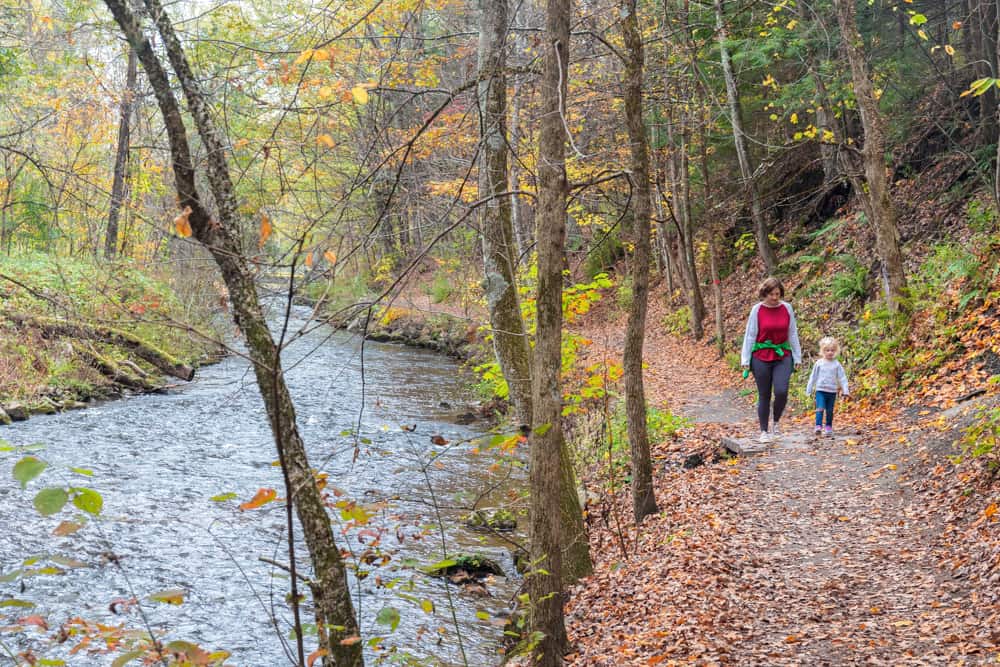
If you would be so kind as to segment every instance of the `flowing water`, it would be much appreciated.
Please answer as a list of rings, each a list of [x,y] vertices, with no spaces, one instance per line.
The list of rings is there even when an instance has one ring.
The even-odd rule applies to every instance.
[[[113,600],[138,596],[153,628],[167,640],[179,639],[230,652],[229,665],[270,667],[289,663],[281,642],[288,642],[291,616],[286,600],[288,575],[260,558],[287,563],[283,502],[244,512],[237,507],[263,488],[283,489],[276,454],[253,376],[245,359],[235,356],[200,370],[195,381],[164,394],[133,397],[0,428],[0,437],[15,445],[44,444],[36,454],[51,466],[23,492],[9,472],[22,453],[0,453],[0,539],[0,566],[4,575],[50,565],[60,573],[0,581],[0,639],[16,651],[28,648],[71,665],[111,665],[115,654],[70,653],[74,639],[53,648],[38,627],[15,632],[9,627],[28,614],[43,616],[53,629],[70,617],[141,629],[139,612],[110,607]],[[474,450],[473,443],[441,448],[430,443],[435,434],[455,444],[482,435],[480,427],[456,425],[452,405],[468,402],[468,378],[453,362],[431,352],[365,342],[363,358],[358,339],[321,327],[290,345],[283,359],[312,465],[328,474],[332,498],[359,502],[376,513],[368,525],[345,530],[343,518],[335,516],[338,541],[359,558],[381,531],[380,550],[393,558],[361,566],[370,573],[350,580],[364,638],[385,637],[382,647],[418,656],[429,664],[496,664],[501,618],[519,584],[504,540],[465,530],[458,519],[479,494],[491,489],[489,505],[517,488],[520,472]],[[73,536],[53,536],[59,521],[73,518],[75,510],[65,509],[55,517],[41,517],[31,506],[32,495],[46,485],[94,487],[104,498],[103,513]],[[509,575],[487,582],[488,596],[425,575],[417,566],[443,559],[442,525],[449,553],[475,551],[496,559]],[[182,589],[184,604],[174,605],[147,600],[149,593]],[[3,606],[9,598],[35,603],[32,609]],[[309,570],[302,539],[297,539],[299,566]],[[394,616],[386,607],[400,610],[395,632],[384,623]],[[356,458],[353,431],[360,425],[361,442]],[[70,471],[74,466],[94,471],[91,478]],[[69,557],[85,567],[66,567]],[[212,500],[230,492],[235,500]],[[444,452],[431,464],[430,451]],[[377,661],[369,648],[368,663]]]

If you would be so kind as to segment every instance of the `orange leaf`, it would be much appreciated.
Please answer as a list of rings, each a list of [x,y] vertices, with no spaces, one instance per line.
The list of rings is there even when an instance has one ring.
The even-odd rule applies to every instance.
[[[328,134],[322,134],[317,137],[317,143],[323,144],[329,148],[334,149],[335,143],[332,137]]]
[[[67,536],[76,532],[82,528],[82,524],[66,521],[62,521],[53,531],[53,535],[58,536]]]
[[[33,615],[19,619],[18,623],[24,625],[33,625],[45,630],[48,630],[48,625],[45,619],[38,615]]]
[[[239,506],[239,510],[249,510],[259,508],[266,504],[275,500],[277,496],[276,489],[263,488],[258,490],[251,501],[244,503]]]
[[[329,651],[326,649],[317,649],[308,656],[307,661],[307,667],[313,667],[314,662],[320,657],[329,655]]]
[[[313,252],[309,252],[306,256],[305,260],[304,261],[305,266],[311,268],[313,265]]]
[[[183,210],[173,221],[175,229],[178,235],[184,238],[190,237],[192,234],[192,228],[190,224],[189,217],[192,212],[191,206],[186,206]]]
[[[346,638],[340,641],[340,645],[352,645],[360,641],[361,641],[361,636],[355,635]]]
[[[987,519],[989,519],[993,517],[997,514],[998,510],[998,503],[992,503],[984,510],[984,514]]]
[[[332,250],[326,250],[324,253],[324,257],[328,263],[332,265],[336,263],[337,259],[336,253]]]
[[[259,248],[262,248],[273,231],[273,228],[269,218],[266,214],[262,214],[260,230]]]
[[[440,446],[444,446],[448,444],[448,442],[445,438],[440,435],[432,435],[431,438],[431,443]]]

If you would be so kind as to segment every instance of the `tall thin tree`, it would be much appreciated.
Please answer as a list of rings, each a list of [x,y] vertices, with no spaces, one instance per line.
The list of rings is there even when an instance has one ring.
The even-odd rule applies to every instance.
[[[209,210],[198,188],[198,177],[185,122],[165,67],[142,32],[140,24],[124,0],[104,0],[142,65],[160,108],[170,146],[175,184],[183,217],[189,225],[195,239],[211,253],[227,286],[236,322],[243,333],[277,449],[285,482],[288,531],[292,531],[292,510],[297,512],[314,570],[312,589],[320,647],[325,652],[325,666],[352,667],[363,665],[361,645],[343,561],[296,422],[295,410],[281,366],[280,349],[271,334],[261,308],[249,263],[241,250],[239,235],[239,214],[224,144],[211,114],[208,97],[194,73],[172,23],[158,0],[145,0],[145,5],[162,39],[164,50],[184,96],[200,141],[206,149],[204,162],[215,211]],[[289,563],[295,565],[294,538],[289,533]],[[297,582],[292,591],[293,610],[298,614]],[[304,663],[302,641],[298,640],[298,662]]]
[[[561,665],[567,642],[563,611],[562,565],[562,513],[551,510],[560,506],[565,444],[561,423],[562,403],[561,368],[562,290],[568,186],[565,164],[566,129],[564,119],[568,74],[571,0],[548,0],[543,48],[544,63],[540,89],[541,102],[539,128],[537,238],[538,258],[537,321],[533,383],[534,417],[531,439],[530,489],[531,493],[530,522],[531,557],[534,568],[528,579],[530,602],[531,629],[537,638],[535,666],[550,667]]]
[[[509,13],[507,0],[481,0],[481,16],[478,59],[479,78],[478,95],[480,122],[480,150],[479,191],[481,197],[494,196],[487,205],[479,207],[484,269],[484,288],[489,314],[494,351],[507,385],[516,423],[530,426],[532,417],[530,346],[521,312],[516,280],[516,270],[518,250],[512,222],[512,198],[507,194],[508,176],[506,44],[508,32]]]
[[[625,118],[630,143],[632,196],[631,236],[634,248],[632,267],[632,301],[628,318],[623,359],[627,426],[631,457],[633,513],[636,523],[640,523],[645,517],[658,511],[653,489],[650,447],[647,425],[642,363],[648,301],[651,246],[650,237],[651,209],[649,143],[643,113],[644,50],[638,24],[636,0],[622,0],[621,9],[625,64],[624,91]]]
[[[131,126],[131,118],[138,94],[137,77],[137,59],[134,48],[128,47],[125,89],[122,95],[119,111],[120,116],[109,213],[105,239],[105,258],[112,258],[116,256],[118,249],[119,225],[120,212],[123,206],[130,148]]]
[[[906,305],[906,280],[900,246],[897,211],[891,197],[890,186],[885,159],[886,143],[885,121],[879,109],[869,68],[865,56],[862,38],[857,28],[854,0],[835,0],[838,20],[842,36],[842,43],[850,66],[855,96],[864,132],[863,158],[865,179],[868,192],[861,191],[856,194],[868,203],[866,208],[875,232],[877,252],[882,265],[883,290],[890,310],[897,310]]]
[[[751,213],[759,255],[768,274],[773,274],[777,267],[778,261],[770,242],[769,231],[750,159],[742,118],[742,112],[739,94],[732,66],[728,42],[728,32],[725,20],[722,0],[715,0],[716,28],[723,72],[726,87],[730,121],[744,190],[750,199]]]

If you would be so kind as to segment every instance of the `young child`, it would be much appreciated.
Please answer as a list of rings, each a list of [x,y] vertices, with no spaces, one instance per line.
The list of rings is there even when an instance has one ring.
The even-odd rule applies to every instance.
[[[844,368],[836,358],[839,351],[839,345],[835,338],[829,337],[823,337],[819,343],[821,358],[815,362],[806,389],[807,394],[812,394],[815,390],[816,412],[814,434],[824,433],[828,436],[832,435],[833,412],[838,390],[845,396],[849,395],[847,379]],[[825,411],[825,427],[823,418]]]

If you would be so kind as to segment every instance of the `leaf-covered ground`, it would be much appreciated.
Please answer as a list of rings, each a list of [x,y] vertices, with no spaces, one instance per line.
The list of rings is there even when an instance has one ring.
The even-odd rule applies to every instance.
[[[591,522],[592,551],[597,561],[595,574],[572,591],[567,607],[573,665],[721,664],[824,665],[988,664],[1000,661],[1000,481],[987,478],[978,464],[954,465],[947,456],[964,418],[961,408],[940,412],[968,389],[967,377],[936,383],[935,401],[909,407],[896,400],[840,405],[837,438],[813,440],[808,412],[786,418],[786,435],[765,453],[739,459],[712,461],[722,434],[749,435],[755,431],[751,398],[739,398],[739,376],[716,358],[711,348],[677,339],[651,326],[647,340],[647,395],[652,404],[692,415],[699,421],[679,438],[656,446],[656,495],[661,513],[647,518],[638,531],[631,526],[628,494],[619,494],[614,505],[625,531],[619,531],[613,515],[595,515]],[[621,321],[593,325],[618,333],[587,332],[595,341],[593,356],[621,350]],[[707,464],[687,471],[677,463],[695,451],[703,455]],[[660,321],[659,305],[654,305],[651,321]],[[955,385],[950,396],[941,395],[945,386]],[[976,400],[995,401],[989,394]]]

